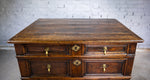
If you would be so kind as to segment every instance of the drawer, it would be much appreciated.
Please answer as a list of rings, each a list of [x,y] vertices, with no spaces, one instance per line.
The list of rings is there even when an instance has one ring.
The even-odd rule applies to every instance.
[[[43,56],[41,55],[45,56],[56,55],[68,55],[68,45],[24,45],[25,51],[26,51],[26,55],[36,55],[37,56],[38,55]]]
[[[25,54],[28,55],[44,56],[59,55],[80,55],[84,53],[84,49],[81,48],[83,48],[82,45],[75,44],[73,45],[37,45],[33,44],[35,45],[24,45]]]
[[[85,59],[83,60],[85,64],[85,75],[111,75],[122,74],[123,67],[125,63],[125,60],[113,59],[102,59],[104,60],[98,59]]]
[[[105,55],[118,54],[126,54],[127,52],[127,45],[86,45],[86,55]]]
[[[54,61],[50,60],[52,61],[31,61],[30,64],[31,62],[31,67],[32,75],[35,76],[68,76],[69,72],[69,60],[64,60],[56,61],[52,60]]]

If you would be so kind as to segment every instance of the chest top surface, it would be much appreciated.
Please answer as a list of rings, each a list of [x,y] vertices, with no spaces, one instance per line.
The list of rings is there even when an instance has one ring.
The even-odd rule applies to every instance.
[[[38,19],[38,20],[34,22],[23,30],[17,34],[8,41],[10,43],[87,43],[96,41],[97,42],[137,42],[143,42],[143,40],[131,31],[118,21],[115,19]]]

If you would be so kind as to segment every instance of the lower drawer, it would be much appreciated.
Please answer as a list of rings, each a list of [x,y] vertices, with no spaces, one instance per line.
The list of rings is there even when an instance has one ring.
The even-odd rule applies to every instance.
[[[22,59],[18,59],[22,77],[47,77],[51,78],[66,77],[71,77],[78,78],[76,77],[86,78],[84,77],[89,78],[89,77],[93,78],[96,77],[100,79],[102,78],[107,79],[107,77],[111,77],[108,79],[114,78],[111,76],[118,76],[118,78],[123,78],[127,75],[124,75],[125,67],[125,63],[129,60],[123,59],[89,59],[71,58],[72,59],[67,58],[69,59],[61,58],[63,59],[58,58],[54,59],[55,58],[42,58],[42,57],[39,59]]]
[[[123,68],[123,67],[125,64],[125,60],[117,60],[111,59],[113,60],[109,59],[103,59],[105,60],[97,59],[87,59],[83,60],[85,64],[85,75],[109,75],[107,76],[111,75],[115,76],[114,75],[122,74]]]
[[[32,75],[35,76],[68,76],[69,71],[68,73],[69,69],[69,61],[67,60],[62,60],[58,61],[31,61],[30,64],[31,62],[31,67]]]

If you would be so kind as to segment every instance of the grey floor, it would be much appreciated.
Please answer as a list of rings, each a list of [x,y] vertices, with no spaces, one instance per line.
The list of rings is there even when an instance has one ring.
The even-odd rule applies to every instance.
[[[0,50],[0,80],[20,80],[20,75],[18,66],[16,57],[15,52],[14,50]],[[147,51],[142,52],[144,51],[137,51],[134,63],[132,74],[132,79],[130,80],[150,80],[150,49],[149,51],[145,50]]]

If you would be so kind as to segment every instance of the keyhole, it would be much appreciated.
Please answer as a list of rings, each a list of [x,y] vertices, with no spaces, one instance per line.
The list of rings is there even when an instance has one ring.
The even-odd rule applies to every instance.
[[[75,63],[78,64],[78,62]]]
[[[76,60],[72,63],[77,66],[81,64],[81,61],[80,60]]]
[[[78,51],[80,48],[80,46],[76,45],[75,44],[72,48],[73,51]]]
[[[77,50],[77,47],[75,47],[75,50]]]

